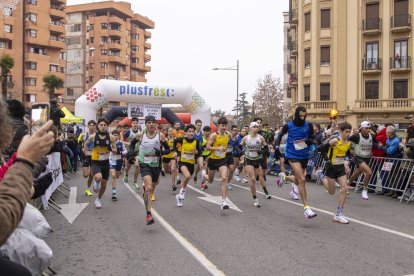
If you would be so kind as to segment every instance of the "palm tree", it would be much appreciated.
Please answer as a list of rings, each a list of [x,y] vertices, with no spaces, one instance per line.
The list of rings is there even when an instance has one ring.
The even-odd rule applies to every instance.
[[[48,91],[49,96],[49,100],[53,99],[55,95],[55,89],[59,89],[64,87],[64,81],[60,78],[55,75],[51,74],[53,75],[47,75],[43,77],[43,81],[44,83],[43,88]]]
[[[14,66],[14,60],[10,55],[4,54],[6,55],[2,55],[0,59],[1,78],[1,82],[2,96],[3,100],[6,100],[7,98],[7,85],[8,87],[7,81],[8,83],[7,78],[9,75],[10,71]]]

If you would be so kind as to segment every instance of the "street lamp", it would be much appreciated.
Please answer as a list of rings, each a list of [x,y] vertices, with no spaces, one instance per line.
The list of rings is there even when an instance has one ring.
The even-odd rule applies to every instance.
[[[236,90],[236,110],[236,118],[238,118],[239,112],[239,60],[237,60],[237,64],[238,65],[224,68],[218,68],[216,67],[211,69],[214,70],[233,70],[237,71],[237,75]]]

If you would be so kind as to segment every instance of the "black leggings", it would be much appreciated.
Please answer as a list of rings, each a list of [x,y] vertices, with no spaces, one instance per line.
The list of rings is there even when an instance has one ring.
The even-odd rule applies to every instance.
[[[2,257],[0,257],[0,276],[30,276],[32,275],[30,271],[25,267],[22,265],[9,260],[9,259]]]

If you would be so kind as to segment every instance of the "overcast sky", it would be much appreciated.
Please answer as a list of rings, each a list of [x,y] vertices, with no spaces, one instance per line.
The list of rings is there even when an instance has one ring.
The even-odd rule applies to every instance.
[[[147,76],[148,82],[153,83],[161,82],[168,83],[190,84],[210,104],[212,111],[220,109],[230,113],[235,105],[236,93],[236,71],[212,71],[214,67],[222,68],[235,66],[238,58],[240,64],[239,93],[248,92],[250,102],[259,78],[270,72],[276,77],[283,78],[283,12],[288,10],[288,0],[282,0],[211,0],[207,1],[187,0],[131,0],[133,11],[149,18],[155,22],[155,28],[152,32],[152,38],[148,41],[153,45],[149,53],[152,57],[150,64],[152,70]],[[92,0],[67,0],[67,5],[92,2]]]

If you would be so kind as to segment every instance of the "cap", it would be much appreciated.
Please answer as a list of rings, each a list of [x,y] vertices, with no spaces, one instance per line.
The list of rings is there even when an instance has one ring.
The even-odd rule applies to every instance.
[[[145,123],[152,121],[155,122],[156,120],[154,116],[153,115],[149,115],[145,117]]]
[[[249,128],[252,128],[256,126],[258,127],[260,125],[256,122],[251,122],[249,126]]]
[[[360,126],[360,128],[370,128],[371,127],[371,123],[367,121],[363,121]]]

